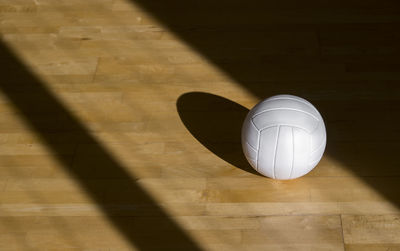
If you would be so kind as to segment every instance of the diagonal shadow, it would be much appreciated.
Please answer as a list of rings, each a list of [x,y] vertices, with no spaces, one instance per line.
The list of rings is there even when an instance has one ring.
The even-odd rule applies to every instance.
[[[307,98],[319,108],[327,124],[328,136],[327,152],[346,165],[355,173],[395,204],[400,207],[399,191],[400,186],[398,162],[396,155],[399,151],[399,140],[400,104],[397,97],[399,80],[396,66],[400,50],[397,32],[400,25],[391,11],[398,9],[400,3],[395,1],[363,1],[359,0],[323,2],[310,0],[299,2],[292,0],[274,2],[253,0],[245,1],[155,1],[135,0],[144,8],[210,61],[255,95],[261,99],[279,93],[289,93]],[[92,197],[110,220],[132,244],[142,250],[149,250],[155,246],[172,249],[199,250],[195,243],[176,225],[146,192],[142,190],[128,174],[87,131],[85,127],[30,73],[15,58],[4,45],[0,45],[0,54],[2,79],[1,89],[23,116],[28,124],[40,135],[58,159]],[[71,131],[79,141],[92,145],[102,158],[102,171],[95,174],[91,165],[85,167],[74,165],[72,156],[66,154],[51,134]],[[122,217],[114,210],[112,197],[119,195],[115,192],[106,197],[103,190],[88,180],[92,178],[112,178],[126,178],[127,189],[131,190],[136,212],[149,217]],[[142,230],[145,224],[155,226],[150,233]],[[371,72],[364,78],[355,78],[360,71]],[[390,72],[387,76],[376,72]],[[348,75],[343,78],[343,68]],[[146,209],[141,211],[140,204]],[[377,99],[374,94],[381,94]]]
[[[189,92],[180,96],[176,104],[179,115],[182,121],[186,127],[196,139],[212,152],[221,158],[234,166],[242,169],[247,172],[261,176],[249,165],[242,151],[241,144],[241,130],[242,124],[249,110],[246,108],[234,102],[219,96],[207,93],[199,92]]]
[[[324,2],[309,0],[299,2],[294,0],[276,1],[251,0],[247,1],[187,1],[182,0],[162,1],[132,0],[155,18],[209,61],[227,74],[236,82],[261,99],[277,94],[286,93],[301,96],[311,101],[321,112],[327,125],[328,139],[326,153],[345,165],[358,176],[394,204],[400,207],[400,196],[397,192],[400,188],[400,172],[396,156],[400,149],[400,133],[398,125],[400,121],[400,99],[398,58],[400,54],[400,39],[398,32],[400,25],[397,12],[400,6],[400,2],[390,0],[365,2],[360,0]],[[222,150],[210,143],[204,145],[214,152]],[[204,139],[196,133],[198,140],[203,143]]]
[[[90,196],[108,219],[123,235],[131,244],[140,250],[200,250],[196,243],[169,217],[151,196],[138,185],[135,180],[107,151],[95,138],[91,136],[83,124],[66,109],[46,88],[40,81],[21,64],[5,45],[0,44],[0,58],[2,65],[0,72],[2,78],[0,86],[1,90],[17,110],[21,117],[35,132],[43,141],[66,170]],[[68,133],[73,143],[91,144],[91,151],[96,152],[95,161],[88,160],[84,165],[78,165],[73,162],[73,154],[69,154],[57,139],[57,134]],[[119,195],[120,191],[115,190],[111,187],[105,188],[95,181],[118,179],[118,183],[124,183],[124,194],[130,194],[131,198],[122,198],[122,204]]]

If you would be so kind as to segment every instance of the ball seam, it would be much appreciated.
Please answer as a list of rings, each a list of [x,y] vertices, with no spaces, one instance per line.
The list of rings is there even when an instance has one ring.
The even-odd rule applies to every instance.
[[[273,178],[276,179],[275,173],[276,159],[277,152],[279,139],[280,125],[278,125],[277,130],[277,135],[275,144],[275,148],[273,162]]]
[[[270,125],[261,129],[260,128],[260,132],[267,129],[272,128],[270,127],[285,126],[292,127],[300,129],[304,131],[308,134],[309,134],[308,130],[302,127],[294,125],[288,124],[272,124],[274,125]]]
[[[286,110],[299,112],[310,116],[315,119],[319,122],[320,120],[314,115],[310,113],[299,109],[291,108],[269,108],[271,109],[264,110],[257,113],[252,116],[252,120],[253,119],[258,116],[265,113],[278,110]]]
[[[259,153],[260,145],[260,140],[261,136],[260,131],[256,131],[258,132],[257,138],[258,137],[257,141],[258,139],[257,148],[258,148],[256,152],[256,170],[258,173],[258,167],[259,155],[258,157]]]
[[[294,144],[294,134],[293,127],[291,128],[292,136],[292,164],[290,173],[289,178],[290,179],[291,179],[294,165],[294,157],[295,157],[294,153],[295,149]]]
[[[304,99],[297,99],[289,97],[279,97],[275,98],[270,98],[260,103],[263,103],[272,101],[281,100],[290,100],[299,102],[307,105],[313,109],[316,113],[320,115],[319,111],[315,108],[313,104],[312,104],[308,101]]]

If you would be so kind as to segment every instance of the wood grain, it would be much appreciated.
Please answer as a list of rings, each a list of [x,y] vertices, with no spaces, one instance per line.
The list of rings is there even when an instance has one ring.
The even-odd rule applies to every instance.
[[[0,0],[1,63],[0,104],[0,250],[352,250],[400,250],[400,173],[399,165],[400,79],[398,58],[400,50],[398,2],[389,0],[315,1],[194,1],[90,0],[86,1],[26,0]],[[263,98],[279,93],[289,93],[307,98],[320,110],[327,126],[328,141],[326,153],[318,166],[306,176],[293,181],[276,181],[257,175],[243,158],[240,145],[240,126],[248,110]]]

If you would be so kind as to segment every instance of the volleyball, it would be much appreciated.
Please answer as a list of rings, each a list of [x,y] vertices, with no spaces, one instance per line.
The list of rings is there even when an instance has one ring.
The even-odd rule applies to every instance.
[[[293,95],[277,95],[264,100],[259,103],[249,111],[243,123],[241,139],[244,154],[251,166],[259,173],[270,178],[282,180],[293,179],[300,177],[308,173],[318,164],[322,157],[326,146],[326,131],[323,119],[319,112],[311,103],[304,99]]]

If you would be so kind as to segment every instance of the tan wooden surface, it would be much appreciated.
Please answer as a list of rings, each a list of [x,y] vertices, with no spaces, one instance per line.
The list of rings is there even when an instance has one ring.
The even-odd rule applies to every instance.
[[[0,250],[331,250],[400,250],[400,165],[399,161],[400,127],[400,35],[400,4],[390,0],[350,1],[223,1],[37,0],[0,0],[0,74]],[[318,107],[327,125],[328,142],[327,151],[319,165],[308,175],[293,181],[277,181],[257,175],[245,161],[240,148],[240,126],[247,110],[264,98],[282,92],[306,97]]]

